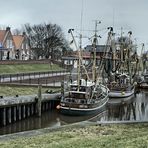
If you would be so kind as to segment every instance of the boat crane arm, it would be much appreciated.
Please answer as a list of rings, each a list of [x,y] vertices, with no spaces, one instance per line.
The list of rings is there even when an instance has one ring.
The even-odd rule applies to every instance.
[[[109,31],[108,35],[107,44],[105,45],[108,45],[108,44],[111,39],[112,34],[113,32],[113,28],[111,27],[106,28],[111,30]],[[103,70],[103,66],[104,62],[102,60],[101,63],[99,67],[98,71],[101,71],[101,74]],[[94,90],[95,90],[97,87],[99,82],[99,78],[100,74],[98,73],[97,77],[96,81],[97,79],[96,84]],[[105,51],[103,55],[104,59],[108,50],[107,46],[106,46]],[[94,96],[94,92],[93,90],[93,93],[92,93],[90,101],[92,100],[93,96]],[[105,87],[106,89],[106,91],[108,91],[107,87]]]
[[[73,35],[72,31],[74,31],[74,29],[69,29],[68,32],[69,34],[70,32],[72,37],[76,48],[79,52],[79,61],[80,59],[79,63],[79,65],[81,61],[82,66],[84,70],[88,80],[90,80],[90,78],[86,69],[84,65],[83,63],[82,65],[83,62],[81,52],[81,48],[78,48],[77,44]],[[79,74],[80,72],[80,65],[79,66]]]

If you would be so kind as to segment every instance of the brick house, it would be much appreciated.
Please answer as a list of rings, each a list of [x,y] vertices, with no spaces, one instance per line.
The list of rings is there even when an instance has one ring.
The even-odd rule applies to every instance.
[[[13,59],[15,58],[14,54],[15,55],[14,47],[14,43],[12,35],[10,28],[11,27],[8,27],[4,30],[0,30],[0,60],[5,60]]]
[[[25,33],[24,31],[22,35],[13,35],[13,37],[15,48],[15,58],[19,60],[26,60],[30,59],[30,51],[28,38],[26,34]]]
[[[93,50],[92,45],[87,45],[83,50],[81,54],[83,60],[83,64],[88,65],[88,64],[91,65],[93,64],[90,64],[93,58]],[[107,46],[105,45],[97,45],[96,50],[96,64],[99,65],[100,61],[102,58],[107,52],[106,51]],[[73,54],[69,56],[63,57],[62,58],[64,64],[67,65],[72,65],[70,66],[74,65],[75,62],[78,61],[79,55],[78,57],[78,52],[73,52]]]

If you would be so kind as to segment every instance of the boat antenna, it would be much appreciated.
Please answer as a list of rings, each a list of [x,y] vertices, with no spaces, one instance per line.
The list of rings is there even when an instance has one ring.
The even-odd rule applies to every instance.
[[[113,7],[113,29],[115,25],[115,9]]]
[[[82,53],[82,29],[83,15],[83,0],[82,0],[82,4],[81,7],[82,5],[81,9],[81,13],[80,26],[80,30],[79,39],[80,37],[79,44],[79,48],[78,53],[79,57],[78,62],[78,81],[77,79],[78,83],[78,90],[79,92],[80,84],[80,75],[81,65],[82,61],[81,63]]]
[[[83,0],[82,1],[81,13],[81,17],[80,28],[80,34],[82,34],[82,30],[83,20],[83,3],[84,5]]]
[[[79,64],[78,69],[78,83],[79,85],[80,77],[80,69],[81,67],[79,66],[82,66],[85,72],[87,78],[85,79],[90,80],[88,73],[83,63],[82,54],[82,31],[83,17],[83,3],[84,5],[83,0],[82,1],[81,14],[81,19],[80,30],[80,34],[79,38],[80,36],[79,49],[78,48],[79,56],[79,61],[78,66]],[[78,88],[79,90],[79,87]]]

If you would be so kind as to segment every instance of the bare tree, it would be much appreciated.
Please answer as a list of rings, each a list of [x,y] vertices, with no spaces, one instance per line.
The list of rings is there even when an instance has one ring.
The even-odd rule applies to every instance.
[[[12,31],[13,35],[18,35],[22,34],[22,30],[16,29],[15,29]]]
[[[46,23],[42,24],[36,25],[31,26],[30,24],[26,24],[24,25],[25,29],[30,41],[30,46],[33,50],[38,59],[40,55],[41,56],[47,58],[51,57],[51,59],[55,59],[53,58],[57,57],[57,52],[59,56],[59,52],[60,54],[62,48],[65,47],[66,43],[65,45],[66,39],[65,41],[64,35],[62,31],[61,27],[55,24],[45,24]]]

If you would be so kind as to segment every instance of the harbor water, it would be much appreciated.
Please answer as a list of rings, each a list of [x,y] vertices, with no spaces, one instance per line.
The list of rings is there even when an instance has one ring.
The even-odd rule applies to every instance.
[[[102,121],[148,121],[148,91],[142,90],[141,90],[126,100],[118,101],[114,99],[110,100],[110,101],[107,106],[102,113],[86,116],[69,116],[60,114],[60,113],[57,109],[43,113],[41,117],[34,116],[24,120],[13,123],[4,127],[0,127],[0,135],[8,134],[13,133],[25,131],[38,129],[48,127],[56,127],[72,123],[84,121],[88,120],[93,122]]]

